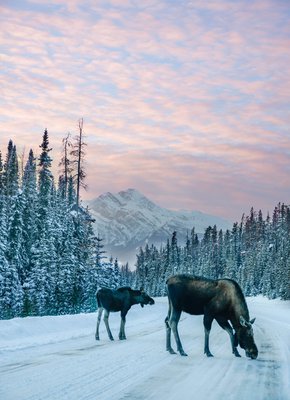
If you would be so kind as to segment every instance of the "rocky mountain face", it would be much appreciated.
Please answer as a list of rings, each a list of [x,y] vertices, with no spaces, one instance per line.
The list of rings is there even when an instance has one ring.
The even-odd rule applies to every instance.
[[[203,213],[198,211],[174,211],[163,208],[155,204],[135,189],[129,189],[115,194],[109,192],[101,195],[95,199],[87,202],[90,212],[95,220],[94,227],[95,231],[103,240],[104,248],[109,256],[117,257],[121,263],[129,262],[132,268],[136,260],[136,254],[138,251],[138,247],[143,246],[147,243],[156,245],[165,244],[168,238],[171,238],[173,231],[177,231],[178,243],[183,244],[187,235],[194,226],[196,233],[202,235],[207,227],[216,224],[218,229],[226,229],[231,227],[231,223],[221,218]]]

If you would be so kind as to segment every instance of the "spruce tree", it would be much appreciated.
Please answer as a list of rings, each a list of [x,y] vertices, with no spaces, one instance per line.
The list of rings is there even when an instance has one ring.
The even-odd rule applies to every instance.
[[[178,232],[174,231],[171,238],[170,256],[170,260],[171,270],[172,274],[176,274],[179,271],[180,267],[180,252],[177,241],[177,233]]]
[[[9,199],[17,193],[18,189],[19,182],[18,167],[18,160],[17,156],[16,147],[13,143],[11,139],[8,144],[6,159],[5,164],[4,162],[3,182],[5,190],[5,194],[8,198]]]
[[[76,275],[78,270],[77,259],[75,255],[76,242],[74,238],[73,227],[73,222],[70,218],[66,218],[63,225],[60,246],[58,250],[58,264],[56,282],[56,298],[58,313],[62,314],[74,312],[74,287],[76,280]]]
[[[8,256],[9,252],[8,225],[9,222],[7,217],[8,213],[8,204],[2,198],[2,206],[0,209],[0,234],[1,238],[0,245],[0,318],[5,319],[15,317],[21,314],[23,306],[23,291],[19,277],[16,263],[13,262],[9,263]]]
[[[120,285],[121,277],[120,270],[117,257],[114,261],[113,272],[112,283],[111,287],[115,289],[117,289]]]
[[[49,208],[51,200],[51,191],[53,183],[53,176],[50,169],[52,160],[49,154],[52,149],[49,146],[49,142],[47,129],[45,129],[43,136],[43,140],[40,146],[41,150],[42,150],[39,159],[39,178],[38,182],[39,188],[39,212],[40,220],[45,220],[47,212]]]
[[[76,195],[74,187],[73,178],[71,175],[68,180],[67,198],[68,202],[69,205],[72,206],[76,203]]]
[[[24,270],[28,273],[31,267],[31,249],[34,244],[38,238],[38,226],[37,222],[38,202],[38,197],[36,177],[36,159],[32,150],[30,150],[28,159],[26,164],[24,170],[22,185],[22,189],[24,198],[23,211],[23,217],[22,215],[24,229],[23,230],[23,238],[24,242],[25,252],[27,256],[25,260]]]
[[[3,196],[4,194],[4,168],[3,163],[1,149],[0,152],[0,196]],[[1,207],[1,203],[0,205]]]

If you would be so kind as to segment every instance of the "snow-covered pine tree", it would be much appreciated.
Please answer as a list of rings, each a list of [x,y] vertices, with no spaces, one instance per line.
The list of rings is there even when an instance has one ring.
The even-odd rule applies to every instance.
[[[144,257],[145,255],[144,262],[144,276],[145,274],[144,286],[141,285],[137,287],[140,288],[140,287],[144,288],[144,290],[152,295],[155,295],[156,291],[157,282],[159,278],[159,270],[158,261],[159,257],[158,256],[158,252],[156,248],[153,244],[149,247],[148,244],[145,246]]]
[[[209,254],[210,256],[210,266],[211,270],[210,275],[213,279],[217,279],[219,277],[220,273],[219,259],[218,242],[218,236],[217,227],[215,224],[211,230],[210,243],[211,241]]]
[[[16,267],[13,263],[9,264],[7,257],[9,251],[8,232],[8,205],[4,196],[0,194],[0,235],[1,239],[0,244],[0,318],[3,319],[11,318],[20,315],[23,305],[23,291]]]
[[[232,267],[230,267],[230,273],[229,277],[238,281],[239,279],[240,273],[243,268],[243,265],[245,256],[245,252],[242,248],[242,237],[244,222],[244,216],[242,216],[242,219],[240,224],[237,223],[237,222],[233,224],[233,227],[231,233],[232,238],[231,239],[232,246],[231,247],[231,257],[230,261],[232,262]]]
[[[140,286],[145,290],[145,291],[149,293],[149,292],[152,282],[150,282],[152,276],[151,265],[152,260],[151,249],[148,244],[149,243],[146,243],[144,251],[144,262],[143,266],[144,272],[144,280],[143,285]]]
[[[39,207],[38,212],[40,226],[39,227],[41,233],[42,229],[41,223],[46,219],[48,210],[49,210],[51,201],[51,197],[53,182],[53,176],[50,169],[52,160],[49,154],[52,149],[49,146],[49,141],[47,129],[45,129],[43,136],[43,140],[40,146],[42,151],[39,157],[38,189],[39,193]]]
[[[181,266],[182,272],[183,272],[187,274],[191,274],[193,270],[193,256],[192,258],[193,253],[190,239],[188,233],[187,234],[185,246],[185,247],[182,252],[182,264],[181,262],[182,268]]]
[[[25,268],[28,263],[28,254],[26,253],[25,238],[24,234],[25,230],[23,219],[24,210],[25,204],[25,198],[23,192],[19,191],[18,194],[14,195],[10,200],[10,217],[8,223],[8,236],[7,257],[9,264],[15,268],[18,274],[19,279],[22,285],[24,283],[26,276],[26,272]]]
[[[145,269],[145,256],[144,251],[142,247],[140,247],[137,255],[136,266],[136,285],[139,287],[144,287],[145,285],[146,276]]]
[[[54,222],[52,218],[50,218],[50,210],[46,212],[46,218],[42,224],[40,237],[33,246],[31,250],[32,255],[31,260],[31,269],[26,284],[26,290],[27,296],[30,302],[33,315],[49,315],[57,313],[56,306],[57,306],[56,297],[57,262],[58,260],[55,245],[55,239]]]
[[[3,163],[1,149],[0,151],[0,196],[4,196],[4,168]],[[1,203],[0,205],[1,207]]]
[[[63,221],[62,228],[62,234],[60,240],[58,252],[58,264],[56,280],[56,297],[57,309],[59,314],[71,313],[75,313],[74,294],[75,281],[77,283],[77,277],[76,275],[78,270],[77,259],[75,255],[75,251],[77,244],[74,237],[74,227],[72,218],[67,218]]]
[[[112,282],[111,286],[113,289],[117,289],[120,285],[121,278],[120,269],[117,258],[115,258],[113,267],[113,271]]]
[[[38,205],[37,179],[36,176],[36,159],[32,150],[30,150],[28,159],[24,169],[22,184],[22,189],[24,197],[23,222],[25,228],[23,234],[24,238],[25,250],[27,254],[29,261],[31,257],[31,248],[36,241],[38,237],[37,213]],[[29,270],[29,264],[24,268]]]
[[[76,193],[74,187],[73,177],[71,176],[69,176],[68,181],[67,198],[69,205],[72,206],[74,204],[76,204]]]
[[[4,165],[3,177],[4,189],[4,194],[7,196],[8,200],[13,196],[17,194],[19,186],[18,162],[16,148],[11,139],[8,144],[6,159]]]
[[[146,291],[152,295],[152,296],[156,296],[158,292],[158,282],[161,278],[160,273],[161,273],[160,268],[160,260],[159,253],[156,247],[152,244],[150,247],[150,252],[147,267],[147,268]]]
[[[225,276],[224,275],[226,268],[226,260],[224,254],[224,235],[222,229],[220,229],[218,233],[217,246],[217,259],[216,268],[217,278],[221,278]]]
[[[212,273],[211,256],[212,247],[212,243],[211,236],[212,228],[210,225],[209,227],[205,229],[205,232],[200,244],[200,255],[198,269],[198,275],[201,275],[210,278]]]
[[[198,236],[195,231],[195,228],[193,227],[190,234],[191,246],[190,244],[191,249],[192,263],[192,270],[189,272],[192,274],[196,274],[197,269],[198,267],[199,249],[199,240]]]
[[[167,279],[170,275],[171,268],[170,267],[170,246],[169,237],[164,248],[161,247],[159,256],[160,262],[160,269],[159,274],[160,278],[158,283],[157,281],[157,284],[156,295],[161,296],[167,295],[166,294],[166,281]]]
[[[277,224],[275,227],[276,240],[277,246],[276,269],[274,279],[276,291],[275,295],[286,300],[289,295],[290,290],[289,287],[290,278],[289,271],[289,259],[290,255],[289,234],[288,228],[289,218],[287,207],[283,204],[279,204],[277,208],[278,208],[278,219]]]
[[[132,271],[130,271],[129,267],[129,263],[127,262],[126,264],[121,266],[120,273],[120,286],[132,286],[132,275],[133,275]]]
[[[93,230],[92,224],[93,220],[89,214],[88,210],[74,204],[71,208],[71,213],[74,223],[74,238],[76,242],[75,254],[77,262],[77,268],[76,281],[74,287],[74,300],[77,308],[81,311],[86,311],[91,310],[93,304],[95,305],[95,294],[97,287],[97,270],[95,264],[95,255],[96,239]]]
[[[101,278],[98,282],[98,287],[102,287],[111,288],[113,287],[114,267],[114,261],[112,257],[110,257],[109,261],[105,262],[102,263],[102,272],[100,276],[99,274],[99,278]]]
[[[95,255],[95,267],[97,271],[100,270],[104,259],[108,258],[105,256],[106,252],[104,249],[103,240],[100,236],[99,233],[96,238]]]
[[[180,251],[177,240],[177,233],[178,232],[174,231],[171,238],[170,255],[170,263],[171,271],[172,275],[176,274],[180,269]]]

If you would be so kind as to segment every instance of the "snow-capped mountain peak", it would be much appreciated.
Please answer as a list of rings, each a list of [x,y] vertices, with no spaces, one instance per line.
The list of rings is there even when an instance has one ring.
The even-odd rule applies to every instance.
[[[138,210],[141,208],[147,209],[151,211],[156,210],[160,208],[147,198],[135,189],[129,189],[127,190],[121,191],[117,194],[113,194],[110,192],[105,193],[101,195],[96,199],[89,203],[92,210],[99,209],[101,205],[108,209],[125,208],[133,210]]]
[[[187,234],[194,226],[196,233],[203,234],[205,229],[210,225],[216,225],[220,229],[230,228],[230,222],[218,217],[205,214],[198,211],[174,211],[163,208],[157,205],[141,193],[131,188],[117,193],[108,192],[101,195],[97,198],[88,202],[89,209],[95,220],[94,229],[103,239],[103,243],[109,253],[119,258],[130,259],[135,258],[137,248],[147,242],[157,244],[166,243],[167,239],[171,237],[173,231],[177,231],[180,242],[184,241]]]

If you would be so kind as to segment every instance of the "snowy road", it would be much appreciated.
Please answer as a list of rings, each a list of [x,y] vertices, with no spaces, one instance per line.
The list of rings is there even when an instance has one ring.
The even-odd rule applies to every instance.
[[[0,399],[7,400],[174,400],[210,399],[261,400],[290,400],[289,376],[290,360],[290,302],[272,301],[259,297],[248,300],[251,317],[257,317],[254,327],[255,339],[260,352],[257,360],[249,360],[244,355],[244,351],[240,350],[242,358],[232,356],[228,335],[214,323],[211,335],[211,348],[215,358],[206,358],[203,354],[203,333],[202,318],[183,315],[179,326],[181,338],[188,357],[168,354],[165,350],[165,334],[164,321],[167,311],[167,299],[158,297],[154,306],[147,306],[142,309],[136,305],[128,312],[126,329],[128,341],[109,341],[102,322],[99,343],[94,340],[96,314],[85,314],[73,316],[30,318],[0,321]],[[110,319],[111,329],[116,339],[119,326],[119,314],[111,314]]]

